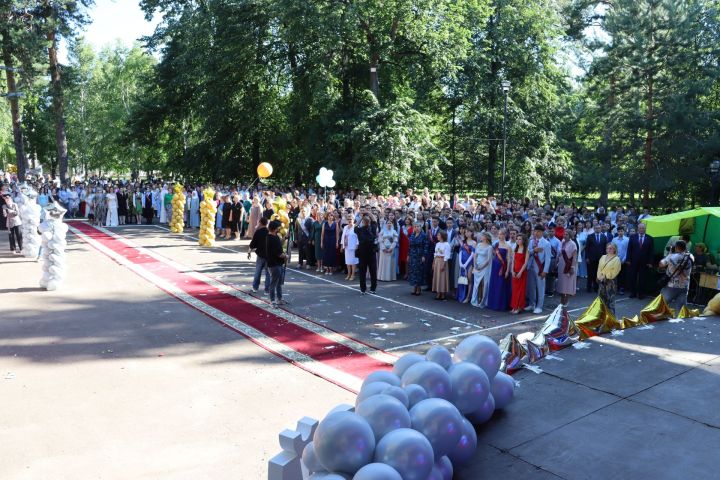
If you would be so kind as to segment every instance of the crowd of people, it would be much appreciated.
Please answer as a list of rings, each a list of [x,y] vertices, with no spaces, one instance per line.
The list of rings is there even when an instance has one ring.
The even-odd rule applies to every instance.
[[[263,257],[266,249],[257,235],[266,235],[277,197],[283,197],[292,223],[289,235],[298,252],[296,268],[314,269],[317,274],[334,275],[342,272],[349,283],[358,280],[362,294],[376,294],[379,282],[408,281],[412,296],[431,291],[439,302],[450,300],[499,311],[542,313],[545,297],[557,295],[566,306],[579,289],[596,292],[613,312],[617,294],[641,298],[656,286],[651,277],[657,265],[669,272],[692,263],[676,264],[672,255],[682,248],[692,252],[688,239],[672,239],[683,243],[658,262],[653,241],[641,221],[651,216],[647,209],[618,205],[612,207],[543,202],[537,198],[514,199],[503,202],[493,196],[484,198],[410,190],[383,196],[359,191],[318,192],[308,189],[213,185],[217,204],[216,233],[221,240],[254,239],[249,247],[259,255],[253,289],[258,290],[262,272],[277,261]],[[34,185],[41,207],[54,200],[68,209],[68,217],[87,217],[93,224],[109,227],[126,224],[168,224],[172,215],[173,183],[150,179],[145,181],[94,179],[61,186],[40,178]],[[203,188],[199,185],[186,187],[185,220],[187,228],[199,228]],[[695,256],[710,265],[716,260],[701,243],[694,250]],[[682,271],[671,278],[672,288],[687,288],[689,275]],[[283,300],[275,285],[272,300]],[[12,198],[13,187],[5,183],[4,190]],[[265,288],[270,295],[270,275]]]

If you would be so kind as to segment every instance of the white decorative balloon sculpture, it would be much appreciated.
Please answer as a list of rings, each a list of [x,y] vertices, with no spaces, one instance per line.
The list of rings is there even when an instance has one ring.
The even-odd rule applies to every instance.
[[[487,336],[473,335],[459,344],[453,357],[443,346],[433,346],[425,356],[411,353],[399,358],[391,371],[375,371],[366,378],[358,395],[354,412],[350,406],[337,407],[320,422],[302,451],[294,455],[300,458],[300,467],[290,473],[281,466],[292,466],[293,454],[286,451],[270,460],[269,480],[283,479],[422,480],[451,480],[454,468],[471,462],[477,447],[477,437],[474,426],[488,421],[495,410],[504,408],[513,400],[515,383],[511,376],[498,371],[501,361],[501,353],[497,344]]]
[[[41,215],[41,206],[36,202],[37,193],[34,189],[28,186],[24,186],[20,188],[22,201],[18,203],[22,225],[23,246],[22,253],[25,258],[37,258],[41,244],[41,238],[38,232]]]
[[[42,243],[42,268],[43,272],[42,277],[39,283],[41,287],[49,291],[53,291],[60,288],[65,277],[65,265],[66,234],[68,230],[68,226],[63,223],[62,219],[66,211],[63,207],[54,202],[44,208],[45,212],[45,220],[40,224],[39,229],[41,233]]]
[[[326,188],[334,188],[336,184],[335,180],[333,178],[334,172],[324,167],[322,167],[319,172],[320,173],[316,176],[316,180],[319,186]]]

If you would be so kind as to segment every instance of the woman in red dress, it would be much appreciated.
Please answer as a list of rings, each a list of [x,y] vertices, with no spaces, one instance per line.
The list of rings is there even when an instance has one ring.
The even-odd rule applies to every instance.
[[[399,243],[399,250],[398,259],[400,275],[402,275],[404,279],[407,279],[407,260],[409,252],[409,239],[413,232],[413,219],[409,215],[405,220],[404,225],[400,228]]]
[[[527,238],[522,234],[518,234],[516,240],[516,245],[514,255],[514,259],[512,276],[511,299],[510,305],[511,309],[511,314],[517,314],[525,308],[526,304],[526,300],[527,268],[530,257],[527,248]]]

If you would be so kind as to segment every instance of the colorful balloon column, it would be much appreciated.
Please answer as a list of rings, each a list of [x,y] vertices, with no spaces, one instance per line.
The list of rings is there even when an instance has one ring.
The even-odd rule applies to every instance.
[[[172,216],[169,227],[171,232],[176,233],[182,233],[184,230],[184,214],[186,199],[183,186],[180,184],[175,184],[173,197],[171,202],[172,206]]]
[[[49,291],[54,291],[61,287],[66,272],[65,267],[66,262],[65,251],[67,245],[66,240],[66,234],[68,230],[68,226],[63,223],[62,219],[66,211],[63,207],[58,204],[53,202],[44,208],[45,212],[45,220],[40,224],[39,229],[41,233],[42,243],[42,275],[39,285]]]
[[[201,221],[199,235],[199,244],[202,246],[213,246],[215,241],[215,232],[214,230],[216,218],[217,208],[214,198],[215,192],[211,187],[203,191],[203,200],[200,205]]]

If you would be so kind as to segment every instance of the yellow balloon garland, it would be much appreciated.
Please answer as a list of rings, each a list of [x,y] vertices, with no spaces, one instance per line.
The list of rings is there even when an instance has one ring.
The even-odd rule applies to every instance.
[[[200,209],[201,219],[199,235],[199,244],[202,246],[213,246],[215,241],[215,227],[217,208],[214,198],[215,193],[212,188],[208,188],[203,191],[203,200],[200,205]]]
[[[171,202],[172,206],[172,216],[169,227],[172,233],[182,233],[184,230],[184,213],[186,201],[186,197],[184,193],[184,189],[182,185],[176,183],[174,186],[174,194]]]

